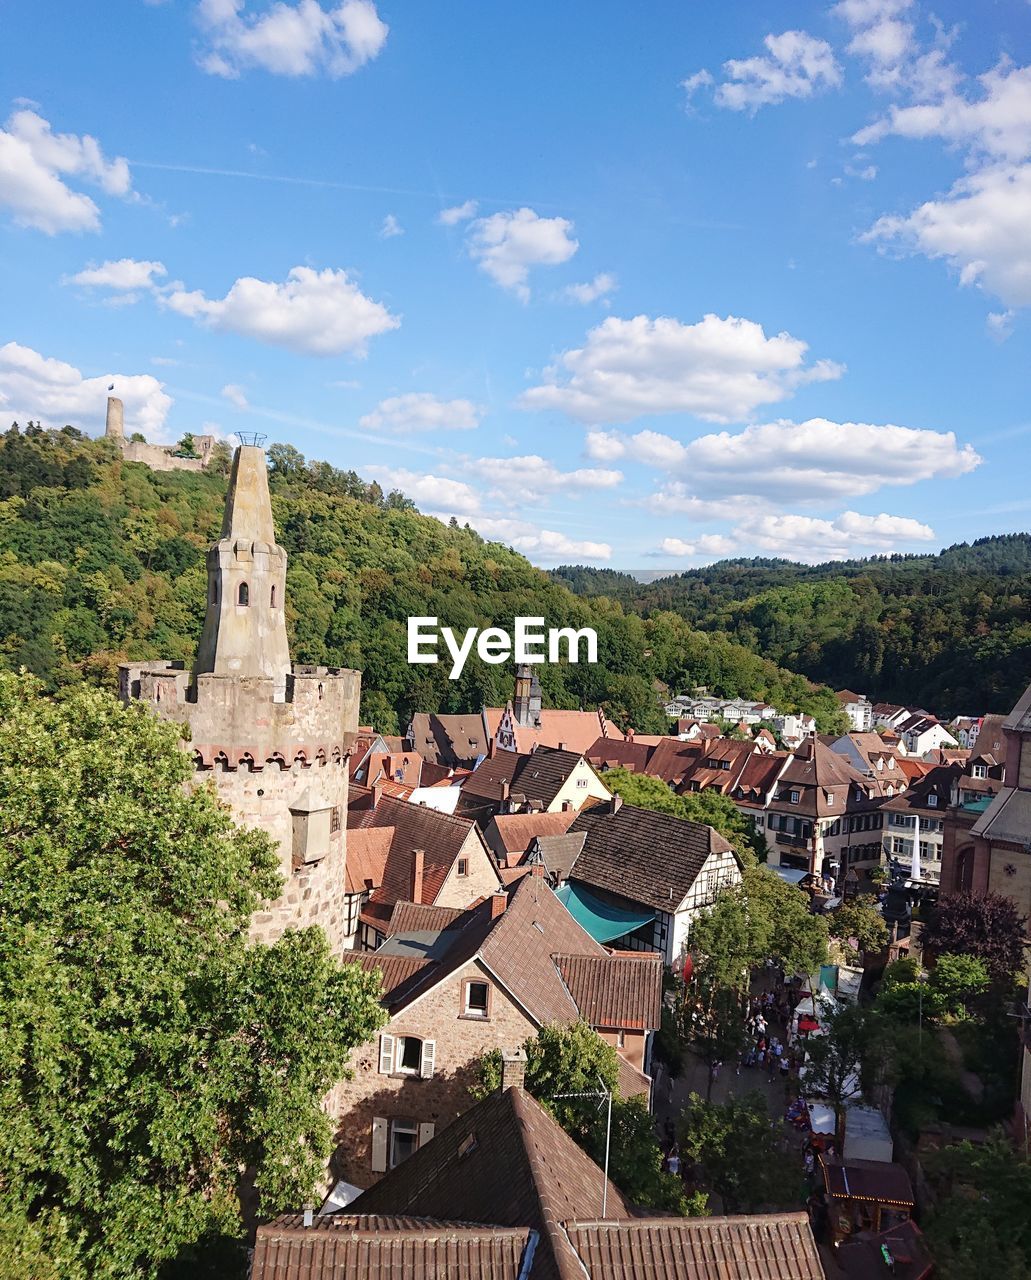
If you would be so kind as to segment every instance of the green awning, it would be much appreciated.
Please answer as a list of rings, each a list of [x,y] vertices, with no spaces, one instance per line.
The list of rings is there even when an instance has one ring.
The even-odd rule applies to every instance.
[[[643,909],[633,910],[622,909],[602,899],[580,885],[567,882],[556,891],[556,895],[577,922],[598,942],[604,944],[624,936],[649,923],[655,919],[655,912],[649,912]]]

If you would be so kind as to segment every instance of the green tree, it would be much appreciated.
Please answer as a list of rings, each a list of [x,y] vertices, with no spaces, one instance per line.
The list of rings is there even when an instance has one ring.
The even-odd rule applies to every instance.
[[[609,1172],[613,1182],[633,1201],[651,1209],[698,1215],[701,1205],[686,1198],[680,1179],[662,1171],[662,1156],[656,1140],[653,1118],[640,1098],[623,1099],[618,1096],[618,1059],[615,1049],[604,1041],[583,1021],[568,1026],[546,1025],[523,1046],[527,1055],[525,1088],[547,1108],[567,1133],[599,1164],[604,1161],[607,1108],[602,1098],[560,1096],[574,1094],[598,1095],[603,1089],[613,1093]],[[479,1061],[477,1081],[472,1090],[475,1098],[485,1097],[501,1088],[502,1054],[497,1050],[486,1053]]]
[[[969,1011],[972,1002],[988,991],[990,980],[986,963],[976,956],[968,955],[944,954],[938,956],[930,973],[929,986],[939,999],[946,1012],[957,1016]]]
[[[692,1094],[681,1120],[678,1133],[682,1154],[701,1166],[705,1185],[721,1197],[727,1213],[749,1213],[764,1208],[797,1207],[798,1198],[793,1192],[802,1185],[801,1161],[794,1145],[789,1146],[779,1126],[769,1112],[764,1096],[756,1091],[720,1104],[712,1103]]]
[[[943,1193],[925,1229],[942,1280],[979,1280],[988,1275],[994,1280],[1024,1280],[1031,1272],[1031,1217],[1026,1209],[1031,1200],[1031,1161],[1001,1134],[978,1146],[965,1142],[940,1149],[928,1158],[928,1171]]]
[[[810,1037],[807,1044],[806,1090],[825,1098],[834,1109],[839,1142],[844,1141],[844,1117],[847,1102],[878,1082],[876,1072],[887,1062],[885,1032],[877,1017],[867,1010],[856,1006],[845,1006],[825,1019],[824,1034]]]
[[[969,954],[982,960],[994,985],[1008,992],[1018,971],[1024,967],[1026,952],[1026,926],[1020,911],[1012,900],[997,893],[988,893],[978,896],[962,893],[941,895],[921,936],[924,950],[933,954]]]
[[[263,1214],[283,1209],[311,1195],[324,1170],[333,1135],[320,1098],[345,1073],[349,1051],[368,1040],[383,1020],[376,982],[358,968],[333,961],[321,929],[290,932],[272,947],[247,944],[251,912],[281,888],[274,845],[262,832],[238,829],[210,787],[190,788],[192,768],[174,725],[158,722],[141,705],[123,706],[109,694],[80,687],[49,701],[33,678],[0,674],[0,1090],[0,1197],[27,1246],[51,1255],[60,1275],[139,1280],[177,1263],[187,1275],[202,1275],[212,1240],[242,1237],[244,1196]],[[232,1273],[223,1256],[214,1273]]]
[[[193,433],[185,433],[180,440],[175,450],[176,456],[187,458],[196,458],[195,439]]]
[[[863,954],[880,952],[888,943],[888,930],[883,918],[876,906],[876,899],[871,895],[861,895],[850,901],[845,901],[829,916],[828,925],[830,936],[838,940],[845,952],[852,958],[860,958]]]

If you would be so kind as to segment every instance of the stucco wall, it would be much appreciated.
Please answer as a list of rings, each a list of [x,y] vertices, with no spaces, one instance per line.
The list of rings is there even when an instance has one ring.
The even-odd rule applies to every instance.
[[[565,801],[571,802],[575,809],[579,810],[588,798],[595,798],[601,800],[609,800],[612,794],[585,760],[580,760],[548,808],[548,812],[560,812]],[[578,785],[585,781],[585,786]]]
[[[435,905],[459,908],[466,908],[473,902],[494,892],[501,883],[495,863],[475,830],[471,829],[458,856],[467,859],[469,873],[463,877],[458,875],[458,858],[453,864],[435,900]]]

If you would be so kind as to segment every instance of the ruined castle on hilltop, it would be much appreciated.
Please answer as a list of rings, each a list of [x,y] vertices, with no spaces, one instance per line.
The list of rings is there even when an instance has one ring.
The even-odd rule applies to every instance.
[[[361,675],[355,670],[291,665],[284,609],[287,554],[276,542],[264,450],[256,442],[238,446],[233,459],[220,538],[208,551],[206,616],[193,672],[185,670],[182,663],[151,661],[120,666],[120,696],[146,702],[161,719],[187,723],[197,780],[210,779],[240,825],[261,828],[277,842],[285,885],[282,896],[253,916],[252,937],[271,942],[290,926],[321,925],[336,955],[349,947],[356,928],[361,893],[349,892],[345,873],[349,751],[357,732]]]
[[[124,432],[124,407],[121,399],[109,395],[107,402],[105,438],[112,441],[117,445],[126,461],[143,463],[155,470],[162,471],[180,470],[202,471],[209,465],[216,442],[215,437],[208,435],[193,435],[193,442],[197,457],[183,457],[175,455],[175,446],[165,446],[149,443],[142,439],[126,439]]]

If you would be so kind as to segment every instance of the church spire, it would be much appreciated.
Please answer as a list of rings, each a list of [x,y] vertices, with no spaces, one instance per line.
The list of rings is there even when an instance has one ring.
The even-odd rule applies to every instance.
[[[207,674],[270,678],[283,688],[291,668],[284,613],[286,551],[276,543],[264,449],[255,445],[240,445],[234,454],[220,538],[209,550],[207,558],[208,592],[205,621],[193,674]]]

